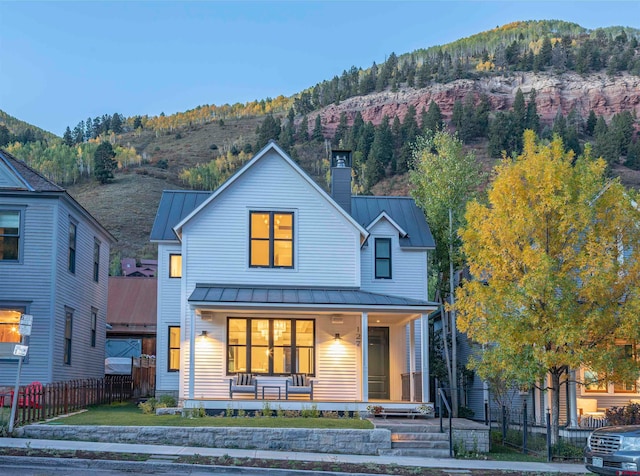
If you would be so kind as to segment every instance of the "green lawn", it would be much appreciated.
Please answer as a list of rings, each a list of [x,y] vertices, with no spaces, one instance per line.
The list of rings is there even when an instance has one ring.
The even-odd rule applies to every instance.
[[[142,426],[172,426],[195,427],[252,427],[275,428],[308,428],[341,429],[373,429],[371,421],[348,418],[296,418],[274,417],[211,417],[185,418],[180,415],[166,415],[144,414],[133,404],[125,404],[103,405],[88,408],[88,411],[49,422],[50,425],[66,424],[71,425],[85,425]]]

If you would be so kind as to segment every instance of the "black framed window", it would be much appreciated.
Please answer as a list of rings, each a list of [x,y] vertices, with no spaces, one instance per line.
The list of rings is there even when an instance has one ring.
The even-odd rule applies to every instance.
[[[251,211],[250,216],[250,267],[293,268],[293,212],[258,211]]]
[[[0,210],[0,261],[18,261],[20,258],[20,236],[21,229],[20,225],[21,221],[21,212],[18,210]]]
[[[4,307],[0,307],[0,342],[5,343],[21,343],[21,337],[19,333],[19,325],[21,316],[24,312],[24,307]]]
[[[392,275],[391,243],[391,238],[375,238],[375,279],[391,279]]]
[[[169,278],[182,278],[182,258],[181,254],[170,254],[169,259]]]
[[[309,319],[232,318],[228,318],[227,335],[228,348],[227,359],[227,372],[232,373],[245,372],[264,375],[288,375],[294,373],[305,373],[311,375],[315,373],[315,320]]]
[[[76,267],[76,254],[77,232],[77,225],[71,222],[69,225],[68,250],[68,269],[71,273],[75,273]]]
[[[168,326],[168,372],[175,372],[180,370],[180,326]]]
[[[65,319],[64,342],[64,346],[63,361],[65,365],[71,365],[72,338],[73,314],[73,310],[66,307],[65,312]]]
[[[93,268],[93,279],[95,282],[99,282],[100,257],[100,241],[96,239],[94,241],[94,245]]]
[[[91,309],[91,313],[90,326],[91,324],[90,333],[90,343],[91,347],[96,347],[97,329],[97,317],[98,313],[97,309],[93,308]]]

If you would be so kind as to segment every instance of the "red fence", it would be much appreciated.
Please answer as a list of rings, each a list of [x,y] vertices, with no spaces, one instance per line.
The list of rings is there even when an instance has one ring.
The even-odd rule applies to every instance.
[[[18,407],[16,413],[15,426],[44,420],[83,409],[90,405],[111,403],[117,401],[121,402],[130,399],[133,395],[133,381],[130,375],[114,375],[99,379],[86,379],[52,383],[44,386],[36,382],[29,385],[20,387],[18,395]],[[4,405],[8,407],[12,404],[12,393],[5,396]]]

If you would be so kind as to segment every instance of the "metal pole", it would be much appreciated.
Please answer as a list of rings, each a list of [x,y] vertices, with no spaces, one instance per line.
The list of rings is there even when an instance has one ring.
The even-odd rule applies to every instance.
[[[13,432],[18,402],[18,398],[20,379],[23,357],[20,357],[18,363],[18,368],[17,373],[12,402],[10,418],[8,430],[10,434]]]
[[[528,429],[527,405],[527,403],[525,399],[523,406],[523,453],[526,454],[528,453],[527,447]]]
[[[507,427],[507,420],[506,422],[507,415],[506,406],[502,404],[502,434],[503,438],[502,441],[503,445],[504,445],[506,441]]]
[[[552,457],[551,434],[551,415],[548,409],[546,416],[546,434],[547,456],[547,462],[551,462],[552,461]]]

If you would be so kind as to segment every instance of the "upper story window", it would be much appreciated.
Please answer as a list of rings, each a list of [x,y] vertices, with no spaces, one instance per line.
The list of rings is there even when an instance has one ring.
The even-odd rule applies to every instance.
[[[68,269],[71,273],[75,273],[76,265],[76,259],[77,225],[73,222],[69,223],[68,252]]]
[[[100,241],[96,239],[94,242],[94,246],[93,269],[93,279],[95,282],[99,282],[100,255]]]
[[[97,333],[97,320],[98,310],[94,308],[91,308],[91,319],[90,326],[91,324],[90,333],[90,343],[91,347],[96,347]]]
[[[169,259],[169,278],[182,278],[182,258],[181,254],[170,254]]]
[[[253,211],[250,215],[250,267],[293,268],[293,212],[279,212]]]
[[[375,238],[375,279],[391,279],[392,275],[391,245],[391,238]]]
[[[20,256],[20,211],[16,210],[0,210],[0,261],[18,261]]]

